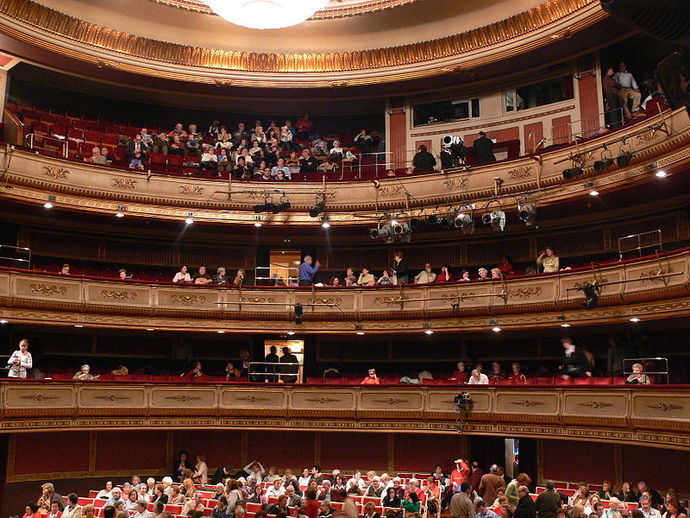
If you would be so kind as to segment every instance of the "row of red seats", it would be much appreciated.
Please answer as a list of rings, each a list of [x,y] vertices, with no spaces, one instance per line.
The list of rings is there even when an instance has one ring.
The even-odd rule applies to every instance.
[[[526,385],[625,385],[625,378],[619,377],[594,377],[572,378],[567,380],[557,377],[528,377]],[[347,376],[338,378],[307,378],[307,384],[322,385],[359,385],[365,376]],[[444,386],[453,385],[458,385],[453,380],[437,379],[430,380],[426,379],[422,381],[422,385]],[[380,377],[380,384],[385,385],[399,385],[400,377]],[[510,380],[499,380],[495,383],[490,383],[491,385],[506,386],[512,386],[517,385]]]

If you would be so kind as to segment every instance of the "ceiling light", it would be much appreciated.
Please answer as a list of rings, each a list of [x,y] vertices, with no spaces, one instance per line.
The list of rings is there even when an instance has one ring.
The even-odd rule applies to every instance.
[[[326,215],[325,214],[322,218],[322,222],[321,226],[326,229],[330,228],[331,224],[330,226],[329,217]]]
[[[189,225],[194,223],[194,220],[190,217],[189,217],[185,219],[185,224]]]
[[[364,331],[363,331],[357,331],[356,334],[361,336],[366,334],[365,333]],[[430,334],[429,332],[428,334]],[[432,332],[433,334],[433,331]]]
[[[631,323],[632,322],[635,323],[640,322],[640,318],[636,317],[633,317],[629,319]]]
[[[435,332],[431,329],[427,329],[424,331],[426,335],[431,335]]]
[[[562,323],[560,326],[564,328],[567,328],[571,326],[571,324],[567,323]]]
[[[291,0],[206,0],[207,5],[220,17],[231,23],[252,29],[279,29],[299,24],[305,21],[328,4],[330,0],[301,0],[297,1]]]
[[[593,190],[589,192],[589,195],[592,196],[598,196],[599,194],[599,192],[595,190]]]
[[[4,324],[3,325],[8,323],[8,320],[5,319],[1,319],[0,322],[0,324]]]
[[[220,334],[224,334],[227,332],[224,330],[217,330],[217,333]]]
[[[77,328],[82,328],[85,326],[82,324],[74,324],[74,327]]]
[[[664,170],[660,170],[655,173],[655,176],[660,178],[664,178],[667,176],[667,172]]]
[[[118,212],[114,215],[118,218],[122,218],[126,215],[125,214],[121,212]]]
[[[47,202],[44,204],[44,208],[48,209],[52,209],[54,206],[51,202]]]
[[[296,334],[295,331],[288,331],[287,334],[288,335],[292,336]]]
[[[390,224],[391,226],[395,226],[399,224],[398,223],[397,220],[393,219],[391,219]]]
[[[262,226],[262,225],[261,221],[256,221],[254,224],[255,228],[256,226],[257,228]]]
[[[500,332],[502,329],[500,327],[496,326],[494,326],[491,330],[496,333]]]
[[[151,332],[156,330],[153,328],[147,328],[146,331]]]

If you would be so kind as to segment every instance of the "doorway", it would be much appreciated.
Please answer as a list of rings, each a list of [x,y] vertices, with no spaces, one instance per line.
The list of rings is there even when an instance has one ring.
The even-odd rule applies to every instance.
[[[264,343],[264,358],[270,353],[271,347],[276,347],[276,353],[279,357],[283,356],[283,348],[287,347],[290,351],[297,359],[298,366],[286,366],[279,369],[273,367],[274,375],[269,377],[271,381],[282,383],[303,383],[304,359],[304,340],[275,339],[267,339]],[[266,370],[268,373],[272,366],[266,365]]]
[[[269,253],[269,265],[268,269],[270,284],[274,285],[297,286],[299,279],[299,267],[301,260],[301,250],[289,249],[272,249]]]

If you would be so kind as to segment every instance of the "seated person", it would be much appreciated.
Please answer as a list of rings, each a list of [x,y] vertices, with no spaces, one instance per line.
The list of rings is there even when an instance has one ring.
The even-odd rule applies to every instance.
[[[363,268],[361,273],[357,281],[358,286],[375,286],[375,278],[373,274],[371,274],[367,268]]]
[[[212,280],[211,276],[207,272],[205,266],[199,266],[198,273],[194,275],[194,284],[201,285],[211,284]]]
[[[474,369],[467,383],[467,384],[471,384],[488,385],[489,383],[488,377],[477,369]]]
[[[633,373],[629,375],[626,379],[626,384],[640,384],[647,385],[651,384],[651,380],[644,372],[644,366],[640,363],[636,363],[632,365]]]
[[[461,361],[457,363],[457,368],[451,375],[447,380],[455,381],[459,384],[466,384],[469,380],[469,376],[465,369],[465,364]]]
[[[237,272],[232,284],[235,285],[240,285],[244,283],[245,273],[244,269],[239,269]]]
[[[453,280],[453,276],[452,275],[449,271],[449,266],[444,264],[441,268],[441,273],[436,276],[435,283],[444,283],[449,282]]]
[[[362,380],[360,384],[363,385],[376,385],[380,384],[380,380],[377,375],[375,369],[374,370],[373,368],[368,370],[368,375]]]
[[[250,179],[252,176],[253,169],[252,166],[246,163],[246,157],[240,155],[237,159],[236,164],[231,170],[232,176],[237,178]]]
[[[132,169],[140,170],[144,170],[144,159],[142,153],[138,152],[136,152],[130,160],[129,164],[129,168]]]
[[[305,149],[302,151],[302,155],[299,159],[300,171],[302,173],[310,173],[317,172],[319,163],[317,159],[312,155],[310,149]]]
[[[375,284],[384,285],[392,285],[397,284],[391,276],[391,274],[392,270],[385,269],[384,271],[383,269],[382,275]]]
[[[482,267],[478,269],[478,280],[490,280],[490,278],[488,275],[488,269]]]
[[[512,372],[508,377],[508,381],[509,380],[514,384],[518,385],[523,384],[527,384],[527,377],[521,371],[521,367],[518,362],[514,362],[511,364]]]
[[[169,137],[173,137],[176,136],[180,138],[186,138],[188,134],[184,131],[182,123],[177,123],[173,129],[168,134]]]
[[[461,274],[461,278],[458,280],[461,282],[466,282],[471,281],[470,275],[468,270],[463,270]]]
[[[90,366],[87,364],[83,364],[80,369],[73,377],[74,380],[84,381],[89,380],[94,380],[99,378],[98,374],[95,376],[90,374]]]
[[[284,158],[279,158],[276,165],[271,170],[271,175],[277,177],[278,173],[282,171],[285,177],[290,178],[291,172],[290,168],[286,166]]]
[[[92,155],[86,160],[92,163],[99,164],[107,164],[107,157],[101,153],[101,148],[96,146],[92,148]]]
[[[200,164],[200,169],[205,170],[218,170],[218,159],[215,152],[214,147],[209,146],[204,149],[201,155]],[[227,163],[227,157],[226,160]]]
[[[426,263],[424,269],[418,274],[414,277],[414,282],[417,284],[424,284],[433,283],[436,278],[436,274],[432,270],[431,263]]]
[[[180,270],[180,271],[176,273],[172,281],[174,283],[184,284],[185,283],[192,283],[192,279],[190,275],[187,270],[187,266],[183,265]]]
[[[215,276],[213,281],[215,284],[222,285],[227,284],[229,283],[229,279],[226,273],[226,269],[223,267],[218,267],[216,276]]]

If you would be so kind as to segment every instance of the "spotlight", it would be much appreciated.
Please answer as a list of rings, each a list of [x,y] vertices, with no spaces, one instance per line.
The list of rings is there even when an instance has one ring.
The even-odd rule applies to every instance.
[[[498,326],[493,326],[491,330],[496,333],[501,332],[502,329]]]
[[[533,226],[535,222],[536,218],[536,207],[530,203],[525,205],[518,205],[518,215],[519,219],[523,221],[526,226]]]
[[[410,231],[409,225],[406,223],[396,223],[393,227],[393,231],[395,235],[401,235]]]
[[[629,319],[631,321],[629,322],[635,323],[640,322],[640,318],[634,317],[633,317]]]
[[[261,216],[260,215],[256,215],[254,219],[255,219],[254,226],[257,227],[257,228],[262,226]]]
[[[427,329],[423,332],[428,335],[431,335],[435,332],[431,329]]]
[[[667,176],[667,172],[664,170],[660,170],[655,173],[655,176],[660,178],[664,178]]]
[[[398,225],[398,221],[394,219],[391,219],[390,224],[393,228],[394,227]]]
[[[588,283],[584,285],[579,289],[584,293],[585,299],[584,304],[588,309],[592,309],[596,307],[598,303],[598,298],[600,291],[600,287],[592,283]]]
[[[599,194],[599,192],[595,190],[593,190],[589,192],[589,195],[592,196],[598,196]]]
[[[185,219],[185,224],[188,225],[193,224],[194,222],[194,220],[190,217],[189,217]]]
[[[633,153],[629,151],[624,151],[617,157],[616,158],[616,164],[620,167],[626,167],[630,165],[633,155]]]
[[[370,229],[369,233],[371,239],[375,239],[379,238],[379,229]]]
[[[284,212],[290,209],[292,204],[288,201],[284,201],[272,207],[272,211],[275,215],[276,214],[280,212]]]
[[[115,215],[115,217],[119,218],[123,218],[125,215],[125,214],[121,212],[117,212]]]
[[[54,206],[51,202],[47,202],[44,204],[44,208],[48,209],[52,209]]]
[[[296,334],[295,331],[287,331],[287,335],[292,336]]]
[[[294,306],[294,323],[297,324],[302,324],[303,320],[303,307],[301,303],[295,303]]]
[[[324,212],[326,204],[325,201],[318,201],[314,206],[309,212],[310,217],[315,218],[323,212]]]
[[[497,210],[484,214],[482,217],[482,222],[486,225],[490,225],[494,231],[503,231],[505,226],[506,217],[505,216],[505,212],[501,210]]]
[[[453,224],[456,228],[463,228],[468,226],[473,223],[473,219],[471,215],[466,213],[458,213],[455,217]]]
[[[326,229],[330,228],[331,224],[330,226],[329,218],[327,215],[323,215],[325,216],[322,216],[322,221],[321,226],[325,229]]]

